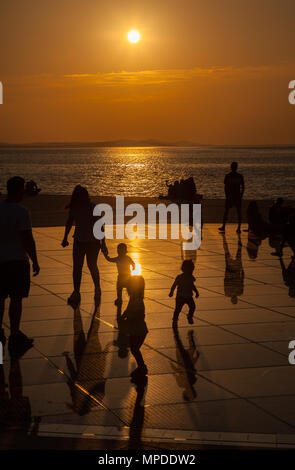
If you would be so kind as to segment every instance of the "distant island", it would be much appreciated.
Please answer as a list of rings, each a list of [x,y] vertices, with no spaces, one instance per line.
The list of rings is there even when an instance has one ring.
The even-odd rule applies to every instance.
[[[171,147],[194,147],[200,145],[198,144],[186,141],[168,142],[160,141],[155,139],[141,140],[134,140],[124,139],[122,140],[103,141],[91,142],[37,142],[17,144],[11,143],[0,142],[0,148],[14,147],[31,148],[31,147],[38,148],[50,148],[59,147],[66,148],[89,147]]]

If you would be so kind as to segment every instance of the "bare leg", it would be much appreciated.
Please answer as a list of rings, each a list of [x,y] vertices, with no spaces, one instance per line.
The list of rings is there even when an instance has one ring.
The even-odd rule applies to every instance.
[[[10,298],[9,314],[11,330],[11,335],[13,335],[19,332],[20,324],[22,309],[22,298]]]
[[[176,297],[176,304],[173,316],[173,324],[176,324],[178,320],[179,315],[185,302],[181,299],[177,299]]]
[[[100,277],[98,268],[97,264],[97,260],[99,252],[99,246],[97,250],[97,248],[87,251],[86,255],[87,263],[95,288],[95,293],[99,295],[101,290],[100,285]]]
[[[223,222],[222,227],[220,227],[220,230],[224,230],[225,228],[226,223],[227,221],[229,209],[230,208],[228,200],[226,200],[225,203],[225,207],[224,211]]]
[[[142,354],[141,355],[140,349],[144,341],[145,337],[146,336],[140,337],[134,336],[130,336],[130,350],[136,361],[139,369],[140,367],[141,369],[145,367],[145,365]]]
[[[78,293],[80,292],[80,288],[82,276],[82,271],[85,255],[85,251],[79,242],[74,241],[73,252],[73,277],[74,291]]]

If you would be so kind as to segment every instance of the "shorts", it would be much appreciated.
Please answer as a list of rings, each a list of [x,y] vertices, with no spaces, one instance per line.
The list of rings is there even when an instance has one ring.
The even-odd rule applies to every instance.
[[[5,298],[9,297],[14,298],[24,298],[28,297],[30,288],[30,264],[28,260],[13,260],[0,263],[0,298]]]

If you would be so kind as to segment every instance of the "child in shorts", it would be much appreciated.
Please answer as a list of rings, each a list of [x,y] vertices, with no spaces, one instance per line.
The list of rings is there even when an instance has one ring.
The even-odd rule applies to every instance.
[[[131,276],[131,266],[133,270],[136,267],[134,262],[127,254],[127,245],[124,243],[120,243],[117,247],[118,256],[111,258],[106,253],[105,257],[108,261],[116,263],[118,272],[117,283],[117,298],[115,301],[115,306],[120,306],[122,303],[122,294],[123,288],[127,288],[128,281]]]

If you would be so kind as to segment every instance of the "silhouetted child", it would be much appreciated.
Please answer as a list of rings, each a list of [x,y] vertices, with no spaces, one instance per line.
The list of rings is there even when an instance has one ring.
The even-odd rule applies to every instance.
[[[134,270],[135,266],[134,262],[127,254],[127,245],[124,243],[120,243],[117,247],[118,256],[112,258],[107,255],[105,257],[109,262],[113,262],[117,264],[118,275],[117,280],[117,298],[115,301],[115,305],[119,306],[122,302],[122,292],[124,287],[127,288],[128,281],[131,276],[131,266]]]
[[[127,290],[129,297],[129,302],[127,307],[121,318],[121,328],[129,337],[130,350],[136,361],[138,366],[131,374],[132,378],[134,379],[145,376],[148,372],[141,353],[140,349],[145,339],[148,332],[145,320],[144,291],[145,284],[142,276],[131,276],[127,283]]]
[[[199,297],[199,293],[197,289],[194,284],[195,280],[193,275],[194,267],[194,263],[190,260],[184,260],[181,268],[183,273],[177,276],[172,286],[170,291],[169,296],[172,297],[175,289],[177,286],[176,303],[173,319],[173,325],[177,325],[178,318],[183,306],[187,304],[189,308],[189,312],[187,316],[189,324],[193,324],[193,317],[195,309],[195,303],[193,299],[193,292],[195,292],[197,298]]]

